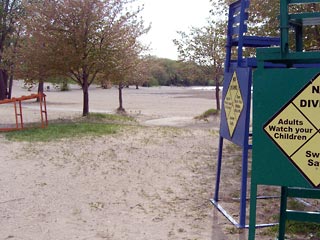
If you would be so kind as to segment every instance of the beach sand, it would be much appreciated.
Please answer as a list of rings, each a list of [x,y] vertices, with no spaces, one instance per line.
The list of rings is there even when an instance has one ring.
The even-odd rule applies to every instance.
[[[195,120],[196,116],[211,108],[215,108],[214,92],[181,87],[131,88],[123,90],[124,106],[128,114],[136,118],[139,124],[125,126],[116,134],[97,137],[73,138],[45,143],[14,142],[8,141],[2,133],[0,139],[1,154],[0,161],[0,239],[31,240],[97,240],[101,239],[124,240],[179,240],[183,239],[198,240],[223,240],[246,239],[246,231],[235,229],[213,206],[209,201],[213,196],[219,132],[219,117],[211,118],[206,121]],[[49,122],[58,119],[80,117],[82,113],[82,90],[73,85],[71,91],[61,92],[53,89],[46,91],[47,107]],[[115,113],[118,106],[118,92],[116,88],[104,90],[92,85],[89,94],[90,112]],[[38,117],[38,105],[33,102],[26,102],[23,106],[25,121],[32,121]],[[12,106],[1,106],[1,123],[14,121],[8,115],[12,115]],[[13,97],[32,94],[15,81]],[[231,184],[233,188],[224,192],[222,196],[238,187],[239,180],[232,177],[225,185]],[[238,213],[236,205],[234,207],[235,217]],[[259,239],[272,239],[262,235]]]

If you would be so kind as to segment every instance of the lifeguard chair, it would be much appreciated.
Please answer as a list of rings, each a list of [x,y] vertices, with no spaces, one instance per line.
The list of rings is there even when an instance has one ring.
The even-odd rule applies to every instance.
[[[299,100],[319,102],[320,74],[320,50],[311,51],[305,50],[304,37],[304,28],[311,25],[320,27],[320,12],[289,12],[290,8],[298,5],[315,3],[320,4],[320,0],[280,0],[280,25],[281,43],[280,47],[261,48],[257,50],[258,67],[254,74],[255,83],[254,88],[253,126],[254,136],[251,182],[250,215],[249,240],[255,240],[256,211],[257,207],[256,199],[258,185],[269,185],[281,187],[281,196],[278,240],[285,240],[286,220],[320,223],[320,211],[302,211],[287,209],[287,198],[320,199],[320,182],[318,169],[306,164],[310,159],[306,153],[311,150],[318,152],[319,140],[319,121],[313,118],[320,116],[319,107],[305,107],[300,104],[295,104]],[[306,142],[283,137],[277,139],[278,135],[284,134],[286,129],[279,128],[277,133],[274,133],[271,126],[279,126],[279,119],[288,117],[298,118],[303,127],[308,124],[314,127],[314,134],[308,136]],[[274,64],[281,64],[285,66],[280,69],[266,69],[270,62]],[[289,29],[293,29],[293,41],[289,40]],[[290,42],[294,42],[294,48],[290,49]]]
[[[221,118],[216,179],[214,198],[211,201],[222,213],[230,221],[238,228],[244,228],[249,226],[245,224],[246,218],[247,185],[248,165],[248,153],[252,146],[250,139],[252,135],[250,131],[251,90],[252,84],[252,70],[257,67],[257,59],[254,57],[244,57],[244,48],[251,48],[255,49],[261,47],[280,46],[280,37],[256,36],[249,36],[247,33],[248,27],[247,22],[249,17],[249,13],[250,0],[238,0],[229,5],[226,47],[226,56],[225,63]],[[241,174],[240,207],[239,221],[235,220],[223,207],[219,202],[220,183],[223,154],[223,146],[224,138],[241,147],[242,151]],[[271,67],[276,64],[270,64]]]

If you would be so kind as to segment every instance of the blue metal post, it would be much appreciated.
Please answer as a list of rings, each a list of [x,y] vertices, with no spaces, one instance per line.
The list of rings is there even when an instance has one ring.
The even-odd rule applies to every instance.
[[[217,202],[218,202],[219,198],[219,190],[221,174],[222,159],[223,143],[223,137],[220,136],[219,141],[218,158],[217,168],[216,175],[216,184],[215,188],[214,201]]]
[[[247,189],[247,180],[248,162],[248,148],[246,147],[244,147],[242,153],[242,171],[241,188],[240,207],[240,218],[239,227],[241,228],[245,228],[246,212],[246,207]]]
[[[245,124],[244,129],[245,127],[243,143],[242,160],[242,172],[241,187],[240,208],[240,218],[239,227],[241,228],[245,228],[246,224],[245,225],[246,219],[246,207],[247,191],[247,187],[248,165],[248,152],[252,147],[253,146],[249,144],[250,130],[250,121],[251,97],[252,75],[252,69],[248,68],[249,73],[248,75],[249,79],[245,94],[248,96],[247,101],[245,103],[247,107],[247,111],[245,112],[246,116]]]

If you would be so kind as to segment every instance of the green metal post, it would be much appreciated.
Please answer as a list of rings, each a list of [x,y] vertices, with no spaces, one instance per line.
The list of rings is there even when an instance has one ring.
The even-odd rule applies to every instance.
[[[250,203],[250,211],[249,228],[249,233],[248,240],[253,240],[255,239],[256,223],[256,214],[257,196],[257,184],[255,184],[255,181],[252,181],[251,186]]]
[[[285,228],[286,222],[287,216],[286,218],[287,200],[287,194],[288,188],[286,187],[281,187],[281,199],[280,212],[279,227],[279,231],[278,240],[284,240],[285,238]]]
[[[280,0],[280,19],[281,43],[281,54],[285,56],[289,51],[289,47],[288,45],[289,39],[288,35],[289,31],[289,25],[287,15],[288,17],[288,0]]]

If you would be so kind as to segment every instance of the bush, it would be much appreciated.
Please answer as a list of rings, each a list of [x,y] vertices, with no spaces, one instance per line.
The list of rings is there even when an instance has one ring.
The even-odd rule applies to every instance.
[[[62,79],[64,80],[60,83],[60,90],[63,91],[69,91],[70,90],[69,88],[68,81],[66,79]]]
[[[68,85],[71,80],[67,79],[69,78],[61,77],[51,77],[47,79],[46,78],[46,82],[48,82],[52,83],[55,89],[60,89],[62,91],[69,91],[70,89],[69,90],[69,85]]]
[[[209,80],[208,82],[208,86],[215,86],[215,81],[213,80]]]
[[[150,87],[155,86],[159,86],[160,85],[157,79],[153,78],[148,82],[148,86],[152,86]]]

